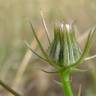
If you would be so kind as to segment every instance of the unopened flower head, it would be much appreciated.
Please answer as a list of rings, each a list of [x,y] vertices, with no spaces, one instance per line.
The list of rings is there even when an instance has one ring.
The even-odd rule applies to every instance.
[[[77,65],[81,63],[85,60],[85,57],[89,50],[90,46],[90,44],[94,35],[93,35],[95,32],[96,28],[93,28],[90,32],[88,36],[87,43],[86,41],[85,47],[82,53],[79,46],[79,45],[75,36],[75,31],[71,23],[71,25],[69,24],[65,24],[65,25],[61,23],[59,27],[55,26],[54,31],[54,39],[52,41],[50,48],[49,56],[53,59],[56,63],[57,64],[60,66],[66,67],[67,66],[72,66]]]
[[[60,24],[58,28],[57,25],[54,29],[54,38],[51,45],[50,50],[50,56],[55,62],[56,60],[56,64],[57,63],[61,66],[65,66],[70,65],[74,63],[79,59],[80,53],[80,49],[75,38],[75,36],[74,31],[73,33],[69,31],[73,31],[71,30],[71,25],[67,24],[63,25],[65,24]]]
[[[37,36],[35,31],[31,23],[31,27],[34,35],[36,39],[40,49],[44,56],[44,58],[36,53],[36,52],[29,47],[33,53],[42,59],[48,62],[50,65],[55,66],[56,66],[57,69],[57,66],[63,68],[61,67],[66,68],[66,67],[68,68],[76,66],[86,60],[90,60],[88,59],[93,58],[95,57],[91,57],[86,59],[85,57],[87,54],[90,48],[90,45],[92,41],[96,28],[95,26],[92,30],[90,30],[85,46],[83,51],[81,53],[81,51],[76,38],[75,35],[75,31],[72,25],[74,24],[69,25],[71,24],[65,24],[61,23],[57,25],[54,28],[54,38],[51,40],[50,41],[50,43],[48,47],[48,51],[46,52],[43,47]],[[47,38],[49,39],[51,38]]]

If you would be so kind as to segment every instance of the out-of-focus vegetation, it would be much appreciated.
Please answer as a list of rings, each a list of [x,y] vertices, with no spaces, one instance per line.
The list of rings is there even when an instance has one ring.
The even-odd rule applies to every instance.
[[[79,32],[77,33],[77,37],[80,44],[81,48],[83,48],[88,32],[85,30],[89,30],[88,29],[96,24],[96,0],[0,0],[0,80],[4,81],[7,84],[12,88],[18,92],[25,95],[26,96],[62,96],[62,91],[59,85],[54,82],[54,80],[58,80],[58,78],[56,75],[46,74],[39,69],[43,68],[47,70],[51,70],[52,68],[43,62],[41,61],[34,55],[31,52],[24,44],[24,40],[26,40],[31,43],[30,44],[33,49],[38,52],[38,47],[35,40],[34,39],[31,30],[29,22],[31,21],[35,27],[37,31],[37,34],[39,38],[42,42],[44,47],[46,48],[46,43],[47,41],[45,37],[43,25],[42,26],[40,15],[40,10],[42,10],[49,30],[50,34],[54,34],[51,32],[53,32],[54,24],[58,21],[71,22],[72,20],[76,20],[76,25],[78,28]],[[74,92],[75,93],[77,94],[79,86],[80,84],[82,87],[82,96],[96,96],[96,67],[95,63],[96,63],[96,59],[87,62],[81,66],[80,67],[84,69],[88,69],[89,70],[83,73],[76,73],[72,74],[72,81]],[[0,96],[11,96],[6,90],[1,87],[0,88]],[[90,51],[90,55],[96,54],[96,50],[95,48],[96,46],[94,41],[93,44],[93,45]],[[96,39],[93,40],[95,41]]]

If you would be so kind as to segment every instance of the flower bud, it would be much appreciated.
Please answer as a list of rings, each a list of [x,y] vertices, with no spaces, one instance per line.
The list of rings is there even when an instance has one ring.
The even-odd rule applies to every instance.
[[[74,32],[74,30],[73,30],[71,25],[67,24],[63,25],[65,24],[60,24],[59,26],[55,26],[54,31],[54,37],[51,44],[50,49],[49,55],[51,59],[55,61],[58,66],[62,66],[65,67],[70,65],[74,63],[79,59],[80,55],[80,49],[77,43],[76,38]]]

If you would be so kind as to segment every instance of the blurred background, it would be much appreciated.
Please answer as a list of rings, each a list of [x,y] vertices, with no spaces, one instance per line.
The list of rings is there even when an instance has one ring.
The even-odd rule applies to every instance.
[[[47,64],[39,59],[33,54],[31,52],[24,44],[24,40],[26,40],[35,51],[41,53],[38,51],[40,51],[31,31],[30,25],[29,22],[32,22],[36,30],[37,34],[45,49],[46,49],[47,41],[44,31],[44,28],[41,19],[40,14],[40,10],[42,10],[45,18],[46,24],[51,35],[53,34],[54,24],[59,21],[67,22],[71,22],[72,20],[76,20],[77,31],[77,38],[80,45],[81,49],[83,49],[88,34],[88,30],[93,27],[96,23],[96,0],[0,0],[0,80],[2,80],[6,84],[15,90],[19,93],[24,95],[25,96],[63,96],[62,90],[60,86],[55,82],[55,80],[59,81],[58,75],[54,74],[48,74],[41,71],[41,69],[49,70],[49,71],[53,69]],[[75,94],[77,94],[80,84],[82,87],[82,91],[81,96],[96,96],[96,59],[86,62],[80,66],[81,69],[85,69],[89,71],[87,71],[82,73],[78,72],[74,72],[72,75],[72,84],[74,95],[74,96],[78,96]],[[11,96],[11,94],[3,88],[0,85],[0,96]],[[92,45],[89,56],[96,54],[96,46],[94,41],[92,44]],[[93,40],[95,41],[96,39]]]

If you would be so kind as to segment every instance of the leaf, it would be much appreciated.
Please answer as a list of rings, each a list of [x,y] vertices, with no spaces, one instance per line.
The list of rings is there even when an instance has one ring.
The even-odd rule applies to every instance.
[[[62,83],[56,80],[54,80],[55,83],[62,87]]]
[[[77,96],[81,96],[81,85],[80,85]]]
[[[95,55],[85,58],[84,61],[86,61],[96,58],[96,53]]]
[[[59,73],[63,70],[65,69],[63,68],[61,68],[61,69],[53,71],[47,71],[43,69],[41,69],[43,72],[48,73]]]
[[[75,68],[73,68],[72,71],[83,72],[89,71],[87,70]]]

